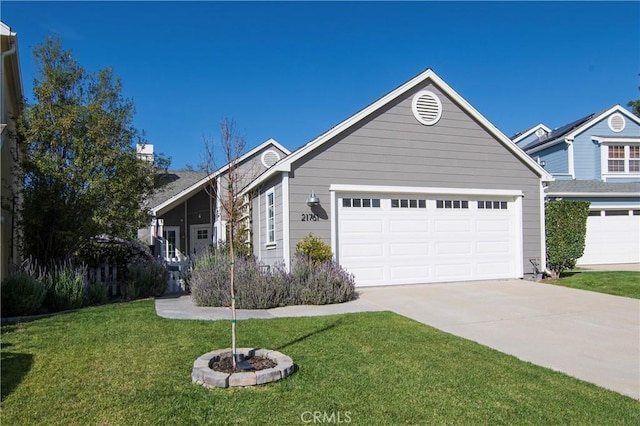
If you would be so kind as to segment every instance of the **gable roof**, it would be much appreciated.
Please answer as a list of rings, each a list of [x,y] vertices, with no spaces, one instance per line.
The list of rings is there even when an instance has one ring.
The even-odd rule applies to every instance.
[[[152,214],[156,215],[163,210],[170,208],[195,194],[199,191],[209,182],[228,170],[230,164],[227,164],[209,175],[205,172],[175,171],[167,173],[164,178],[168,185],[166,190],[160,191],[150,199],[149,206]],[[238,158],[238,163],[242,163],[270,146],[276,147],[287,156],[291,152],[275,140],[271,138],[264,142]]]
[[[603,111],[593,113],[565,125],[552,130],[550,134],[544,139],[533,142],[522,148],[527,152],[534,149],[539,150],[567,140],[573,140],[576,136],[584,131],[593,124],[601,120],[607,116],[615,112],[619,112],[640,125],[640,119],[618,104]]]
[[[540,123],[530,128],[523,131],[517,133],[512,136],[511,139],[513,143],[517,143],[523,139],[524,139],[537,131],[537,130],[542,129],[547,133],[551,132],[551,129],[542,123]]]
[[[542,178],[547,181],[553,180],[552,176],[516,145],[454,90],[437,75],[432,69],[428,68],[418,75],[377,100],[300,148],[274,165],[271,169],[266,171],[243,190],[245,192],[254,188],[277,172],[290,172],[293,163],[321,146],[347,129],[372,115],[385,106],[414,88],[429,80],[457,103],[483,126],[506,148],[538,174]]]

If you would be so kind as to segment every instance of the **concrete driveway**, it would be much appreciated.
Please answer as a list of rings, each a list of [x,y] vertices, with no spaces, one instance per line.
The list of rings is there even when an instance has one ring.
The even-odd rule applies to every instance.
[[[381,287],[360,289],[362,300],[452,334],[472,340],[523,360],[555,370],[640,400],[640,300],[602,294],[521,280],[475,282]]]

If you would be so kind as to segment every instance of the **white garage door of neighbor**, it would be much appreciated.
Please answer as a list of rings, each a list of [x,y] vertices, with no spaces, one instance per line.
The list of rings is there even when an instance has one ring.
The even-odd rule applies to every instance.
[[[625,263],[633,263],[640,262],[640,210],[626,209],[611,209],[595,210],[590,211],[587,221],[587,228],[584,255],[577,261],[577,265]]]
[[[365,286],[514,278],[518,275],[517,263],[522,251],[518,240],[519,216],[514,198],[442,196],[383,194],[370,195],[354,194],[339,194],[337,199],[338,211],[338,258],[341,265],[356,276],[356,286]]]

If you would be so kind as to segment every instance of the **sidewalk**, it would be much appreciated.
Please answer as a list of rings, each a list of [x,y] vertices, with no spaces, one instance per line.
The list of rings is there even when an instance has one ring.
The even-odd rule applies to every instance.
[[[263,319],[287,317],[321,316],[348,313],[354,313],[386,310],[383,308],[360,298],[353,301],[339,304],[323,305],[304,305],[281,307],[263,310],[236,309],[236,318],[240,320],[249,319]],[[173,319],[202,320],[231,320],[231,308],[205,307],[198,307],[192,302],[190,294],[177,297],[165,297],[156,299],[155,307],[157,315],[164,318]]]

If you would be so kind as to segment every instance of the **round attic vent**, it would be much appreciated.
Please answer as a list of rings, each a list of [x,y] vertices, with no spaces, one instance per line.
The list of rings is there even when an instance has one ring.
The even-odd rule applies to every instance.
[[[276,151],[272,150],[267,150],[262,154],[261,159],[262,164],[266,167],[269,168],[279,161],[280,160],[280,156]]]
[[[541,129],[536,130],[535,135],[540,138],[546,134],[546,131],[544,129],[540,128]]]
[[[413,97],[412,104],[412,110],[415,117],[419,122],[425,125],[433,125],[437,123],[441,117],[442,113],[442,105],[440,99],[433,92],[424,90],[419,92]]]
[[[611,130],[615,132],[620,132],[625,128],[626,122],[625,118],[620,113],[616,113],[612,115],[611,115],[608,120],[608,125]]]

